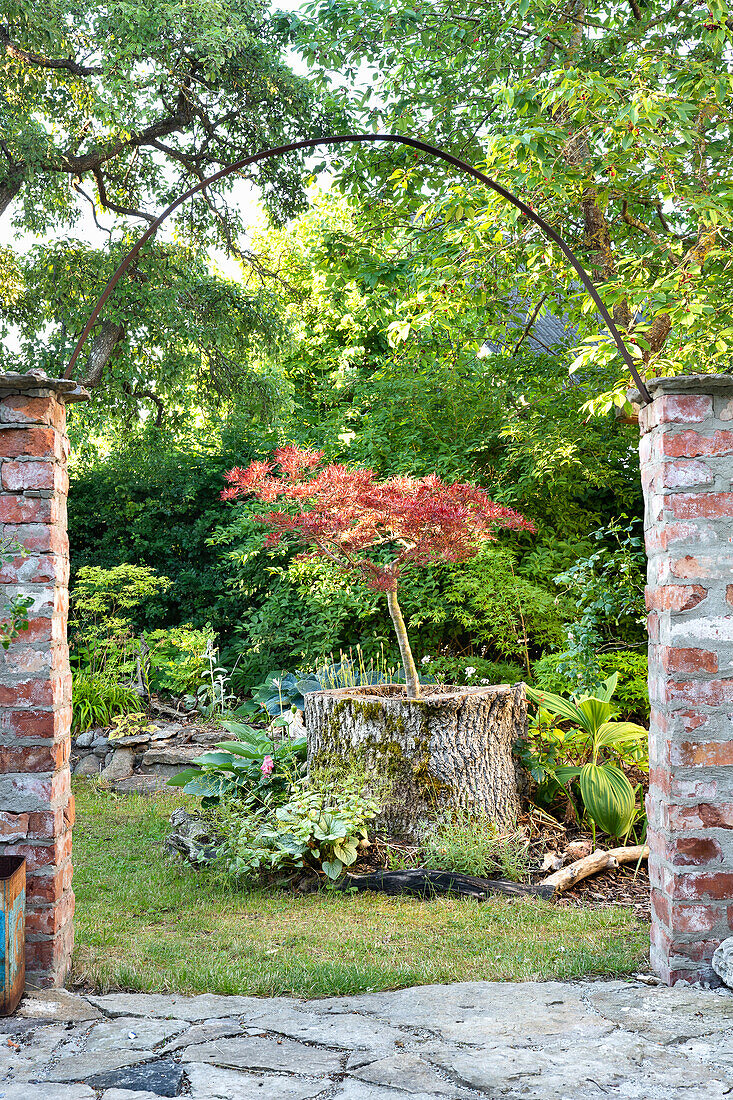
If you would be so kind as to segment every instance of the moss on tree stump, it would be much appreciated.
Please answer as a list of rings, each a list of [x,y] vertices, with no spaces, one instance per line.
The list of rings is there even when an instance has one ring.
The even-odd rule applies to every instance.
[[[377,688],[352,688],[309,693],[304,697],[309,767],[352,765],[374,777],[374,788],[384,785],[388,791],[378,823],[380,831],[407,839],[420,837],[437,813],[458,809],[487,815],[500,826],[512,826],[519,810],[517,785],[512,750],[513,742],[526,731],[527,711],[523,684],[469,688],[455,687],[437,688],[417,699],[407,699],[402,686],[381,686]]]

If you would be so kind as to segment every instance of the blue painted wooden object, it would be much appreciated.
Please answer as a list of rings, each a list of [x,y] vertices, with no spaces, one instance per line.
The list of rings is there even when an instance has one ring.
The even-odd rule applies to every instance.
[[[0,1015],[9,1015],[13,1013],[24,991],[25,979],[25,910],[26,888],[26,863],[24,858],[16,856],[0,856]]]

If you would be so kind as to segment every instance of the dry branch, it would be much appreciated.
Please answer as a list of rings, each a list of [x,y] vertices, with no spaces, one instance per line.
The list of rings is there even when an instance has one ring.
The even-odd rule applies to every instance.
[[[621,864],[634,863],[647,858],[649,854],[648,846],[637,845],[617,848],[606,851],[599,849],[587,856],[552,874],[542,881],[541,885],[553,888],[555,894],[565,891],[577,882],[602,870],[618,868]]]

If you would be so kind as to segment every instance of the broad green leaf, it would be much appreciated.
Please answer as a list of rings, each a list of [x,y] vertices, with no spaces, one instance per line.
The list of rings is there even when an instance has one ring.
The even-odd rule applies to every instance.
[[[538,690],[527,686],[525,690],[529,698],[539,706],[550,712],[575,723],[590,735],[594,731],[588,726],[586,716],[579,706],[572,702],[549,692]]]
[[[639,725],[629,722],[606,722],[598,729],[595,739],[595,744],[599,747],[605,747],[612,748],[616,746],[629,743],[646,741],[648,737],[648,731]]]
[[[588,763],[580,771],[580,788],[586,810],[597,826],[613,837],[622,837],[627,833],[633,822],[635,811],[635,799],[634,790],[624,773],[614,766],[609,764],[595,765]]]

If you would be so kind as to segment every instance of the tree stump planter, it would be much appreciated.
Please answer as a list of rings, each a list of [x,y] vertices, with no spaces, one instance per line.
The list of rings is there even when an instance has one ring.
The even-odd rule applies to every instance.
[[[407,699],[402,684],[307,693],[304,699],[309,768],[344,763],[354,766],[375,777],[375,790],[385,783],[388,793],[377,824],[381,832],[408,840],[420,838],[438,813],[457,809],[490,817],[500,827],[511,827],[516,821],[519,803],[512,745],[526,730],[527,716],[524,684],[472,688],[428,686],[420,699]]]

